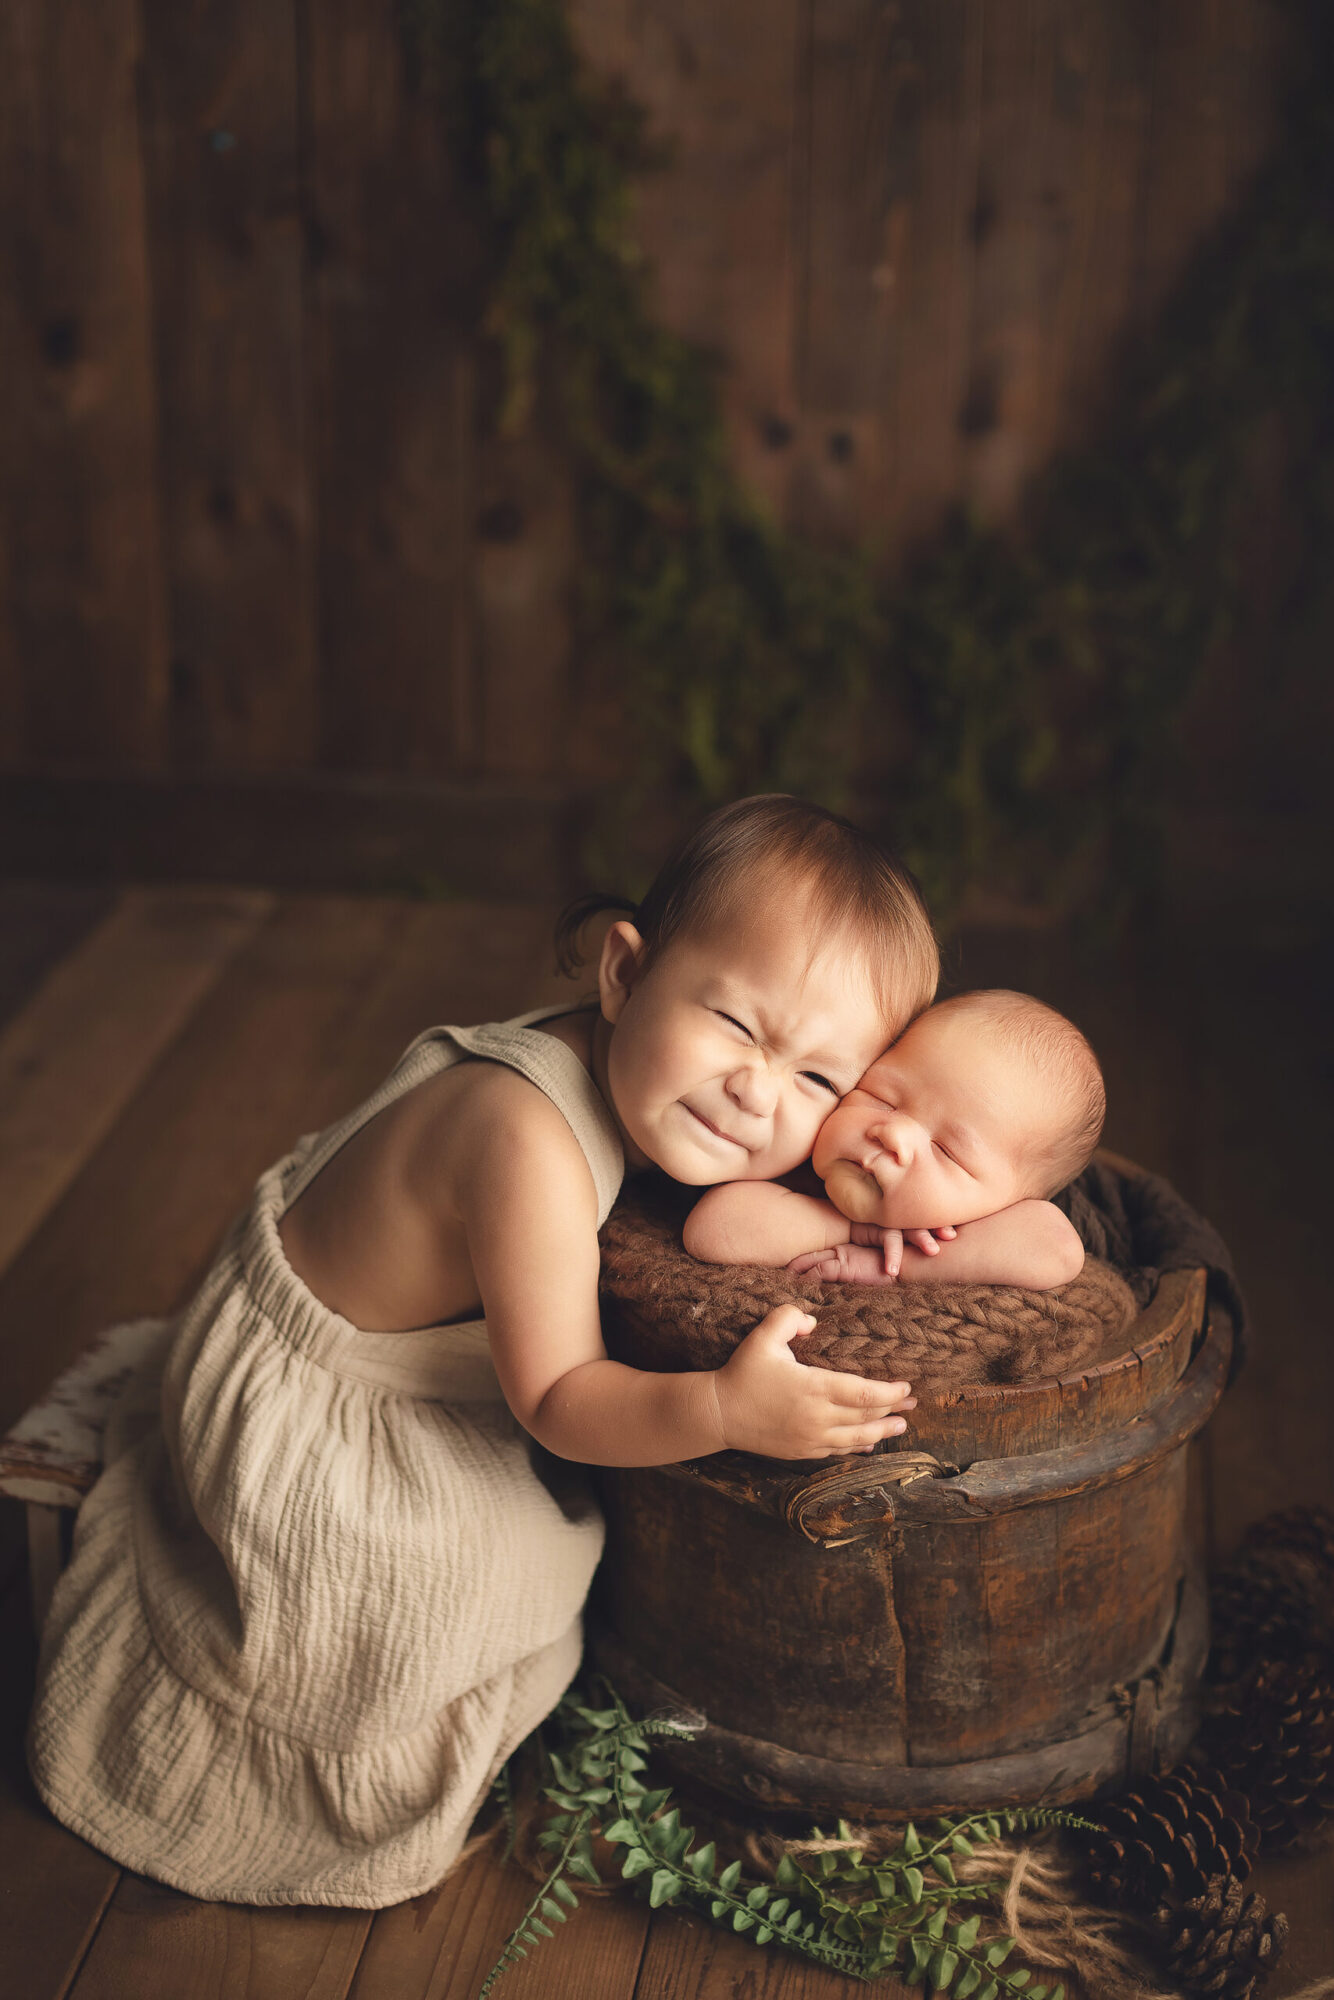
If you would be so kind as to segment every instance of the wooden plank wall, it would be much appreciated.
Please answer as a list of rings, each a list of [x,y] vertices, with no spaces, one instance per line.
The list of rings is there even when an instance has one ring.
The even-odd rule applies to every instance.
[[[0,23],[0,514],[0,770],[224,775],[348,771],[529,786],[561,776],[587,720],[569,645],[570,513],[566,471],[539,438],[502,446],[487,438],[488,361],[475,336],[482,249],[435,116],[408,85],[393,8],[361,0],[12,1]],[[1096,423],[1111,364],[1263,152],[1273,115],[1276,13],[1267,0],[1177,0],[1168,8],[1089,0],[570,0],[580,42],[599,71],[622,76],[678,151],[640,201],[662,314],[726,356],[726,410],[739,468],[778,513],[812,536],[864,542],[890,565],[960,496],[1004,519],[1035,466]]]

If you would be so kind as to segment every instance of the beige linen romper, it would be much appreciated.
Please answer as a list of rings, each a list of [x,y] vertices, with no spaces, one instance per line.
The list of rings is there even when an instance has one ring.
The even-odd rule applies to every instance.
[[[530,1079],[565,1115],[590,1164],[604,1221],[624,1174],[621,1144],[607,1107],[573,1050],[530,1024],[564,1010],[551,1007],[504,1024],[427,1030],[370,1100],[323,1134],[309,1136],[262,1178],[187,1310],[161,1326],[158,1360],[117,1414],[104,1473],[80,1509],[71,1564],[59,1583],[44,1636],[29,1751],[35,1784],[55,1816],[121,1863],[203,1898],[262,1904],[312,1903],[381,1908],[430,1888],[451,1863],[497,1768],[562,1695],[581,1657],[581,1609],[602,1544],[602,1522],[585,1488],[558,1503],[533,1469],[529,1440],[503,1403],[481,1321],[400,1333],[366,1333],[318,1302],[287,1264],[277,1230],[282,1214],[349,1138],[390,1101],[465,1057],[503,1062]]]

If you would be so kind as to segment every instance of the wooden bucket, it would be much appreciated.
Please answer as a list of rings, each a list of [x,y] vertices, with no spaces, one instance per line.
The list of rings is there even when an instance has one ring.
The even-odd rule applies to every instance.
[[[634,1708],[691,1711],[704,1722],[692,1740],[663,1747],[678,1782],[775,1820],[892,1817],[1078,1799],[1176,1759],[1193,1736],[1208,1632],[1200,1559],[1187,1534],[1187,1445],[1212,1413],[1227,1379],[1232,1329],[1222,1309],[1207,1310],[1204,1271],[1166,1273],[1122,1357],[1082,1373],[1002,1387],[974,1386],[919,1403],[908,1434],[874,1454],[798,1466],[732,1452],[665,1468],[608,1470],[601,1474],[609,1540],[588,1615],[592,1658]]]

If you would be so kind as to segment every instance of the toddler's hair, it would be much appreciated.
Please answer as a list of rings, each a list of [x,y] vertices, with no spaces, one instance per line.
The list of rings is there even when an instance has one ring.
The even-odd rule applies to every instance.
[[[848,820],[810,801],[778,793],[746,798],[713,811],[665,862],[640,903],[601,891],[576,899],[562,914],[555,936],[560,970],[569,975],[585,962],[578,944],[582,927],[591,916],[610,909],[630,915],[647,947],[647,964],[676,939],[703,930],[729,913],[762,871],[785,870],[803,882],[813,899],[813,913],[821,928],[853,930],[867,957],[892,1037],[931,1002],[939,977],[938,947],[927,911],[913,878],[878,840]]]
[[[1085,1036],[1069,1019],[1032,996],[1003,988],[960,994],[940,1003],[942,1008],[963,1010],[993,1028],[1004,1045],[1020,1052],[1042,1075],[1057,1100],[1051,1128],[1031,1150],[1029,1160],[1035,1194],[1045,1198],[1065,1187],[1087,1164],[1100,1138],[1106,1110],[1105,1088],[1098,1060]]]

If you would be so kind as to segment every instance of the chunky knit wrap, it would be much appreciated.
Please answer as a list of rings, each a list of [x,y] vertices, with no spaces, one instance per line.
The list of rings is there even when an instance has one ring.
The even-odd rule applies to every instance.
[[[908,1379],[919,1392],[936,1393],[974,1383],[1004,1383],[1063,1373],[1120,1354],[1137,1305],[1127,1283],[1110,1265],[1090,1256],[1074,1283],[1047,1291],[988,1285],[931,1283],[886,1287],[815,1283],[771,1267],[703,1264],[686,1254],[681,1242],[681,1225],[694,1193],[646,1179],[625,1191],[602,1231],[602,1301],[605,1338],[611,1355],[635,1366],[665,1371],[718,1367],[769,1309],[789,1301],[809,1302],[820,1318],[815,1331],[792,1342],[793,1353],[809,1364],[883,1380]]]

